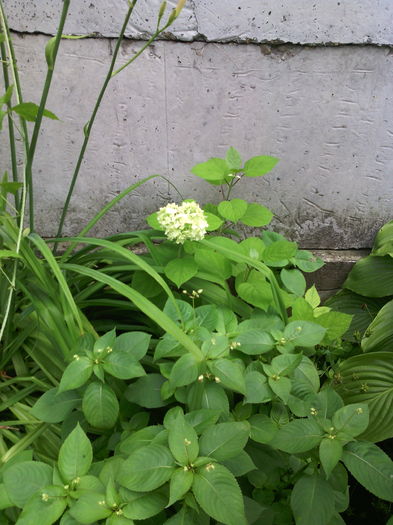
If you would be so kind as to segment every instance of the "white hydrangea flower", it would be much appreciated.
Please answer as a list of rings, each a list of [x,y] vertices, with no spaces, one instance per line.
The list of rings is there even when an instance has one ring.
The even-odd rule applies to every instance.
[[[165,229],[165,233],[169,240],[173,241],[177,244],[182,244],[187,240],[202,240],[205,236],[208,225],[206,218],[203,211],[195,201],[186,201],[179,205],[174,203],[170,203],[160,209],[157,213],[157,219],[161,226]]]

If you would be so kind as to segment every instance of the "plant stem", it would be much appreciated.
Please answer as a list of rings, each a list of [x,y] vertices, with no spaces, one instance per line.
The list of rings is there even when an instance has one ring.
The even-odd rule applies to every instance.
[[[26,166],[25,170],[26,174],[26,182],[28,186],[29,198],[29,225],[31,230],[34,231],[34,193],[32,171],[32,166],[44,111],[51,83],[54,71],[54,66],[65,22],[70,4],[70,0],[63,0],[63,6],[59,26],[56,35],[53,51],[53,64],[48,69],[42,94],[34,126],[31,140],[26,162]]]

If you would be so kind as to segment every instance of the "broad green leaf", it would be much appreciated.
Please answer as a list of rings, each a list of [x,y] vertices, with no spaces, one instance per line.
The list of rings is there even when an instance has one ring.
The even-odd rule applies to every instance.
[[[117,330],[113,329],[106,333],[94,342],[93,348],[94,354],[98,357],[100,357],[106,353],[112,350],[116,340],[116,331]]]
[[[241,157],[239,153],[235,148],[231,147],[227,150],[227,151],[225,159],[230,170],[237,170],[241,169],[242,165],[242,161]]]
[[[108,357],[102,365],[102,369],[109,374],[119,379],[131,379],[141,377],[147,374],[143,368],[140,363],[131,361],[126,353],[112,353]]]
[[[361,344],[363,351],[367,352],[384,351],[392,351],[393,347],[393,325],[392,321],[393,317],[393,300],[385,304],[378,313],[367,329],[362,340]]]
[[[13,85],[9,85],[7,89],[5,93],[5,94],[0,97],[0,106],[1,106],[8,103],[11,99],[13,91]],[[1,38],[2,34],[0,34],[0,43],[2,42]]]
[[[4,191],[6,193],[12,193],[10,194],[16,195],[19,189],[23,188],[23,184],[19,182],[1,182],[0,185],[0,189]],[[13,257],[19,257],[19,255],[15,251],[15,256],[14,254]],[[10,253],[14,253],[14,252],[10,252]]]
[[[320,385],[320,381],[318,371],[313,362],[307,357],[303,356],[301,361],[293,373],[292,380],[292,393],[296,396],[302,398],[309,394],[318,392]]]
[[[124,394],[126,399],[132,403],[135,403],[146,408],[158,408],[167,404],[167,402],[162,400],[161,395],[161,389],[162,385],[165,381],[165,378],[159,374],[148,374],[145,376],[140,378],[130,385],[129,385]]]
[[[121,485],[131,490],[138,492],[149,492],[159,487],[169,480],[174,470],[175,464],[173,457],[167,448],[161,445],[152,444],[134,451],[122,465],[118,475],[117,480]]]
[[[277,426],[267,415],[261,414],[255,414],[249,419],[249,423],[251,427],[251,431],[250,435],[251,439],[259,443],[267,444],[271,442],[275,436],[278,430]]]
[[[358,261],[352,269],[344,283],[344,287],[349,289],[358,294],[369,297],[385,297],[393,294],[393,258],[389,256],[380,257],[371,255]]]
[[[212,361],[208,363],[210,370],[226,388],[245,394],[246,391],[244,375],[243,369],[238,362],[228,359],[223,358]]]
[[[143,271],[135,271],[133,274],[131,286],[137,291],[147,298],[151,298],[155,297],[160,294],[161,291],[156,282],[155,279],[145,272]]]
[[[229,413],[229,403],[228,398],[224,389],[220,384],[215,383],[211,382],[204,383],[195,385],[196,388],[201,387],[200,392],[199,403],[194,406],[191,402],[191,390],[187,399],[187,403],[189,404],[191,409],[196,409],[200,408],[220,411],[220,413]]]
[[[271,400],[273,395],[271,390],[267,383],[266,377],[261,373],[257,371],[250,371],[245,376],[245,384],[246,388],[245,401],[247,403],[265,403]]]
[[[171,371],[169,379],[172,386],[175,387],[179,387],[187,385],[193,382],[197,379],[198,375],[198,364],[195,358],[192,354],[187,353],[178,359],[175,363]]]
[[[270,284],[262,274],[255,270],[251,270],[245,282],[240,282],[236,281],[236,289],[240,297],[245,301],[266,311],[273,302],[272,288]]]
[[[130,332],[124,333],[117,337],[114,343],[113,348],[113,353],[120,353],[127,354],[131,360],[138,361],[144,357],[149,347],[151,335],[146,333],[137,331]]]
[[[271,362],[271,366],[275,374],[279,376],[286,376],[291,374],[299,365],[302,360],[302,354],[283,354],[277,356],[273,358]]]
[[[32,495],[52,482],[53,468],[43,462],[35,461],[24,461],[13,465],[6,469],[3,476],[4,484],[8,495],[13,504],[18,507],[23,508]]]
[[[344,403],[342,399],[338,393],[330,385],[321,390],[315,395],[310,395],[307,399],[309,402],[311,407],[315,407],[314,408],[317,412],[318,417],[322,419],[331,419],[335,413],[343,407]]]
[[[76,392],[70,391],[59,393],[57,388],[52,388],[43,394],[34,405],[31,410],[31,414],[42,421],[50,423],[58,423],[63,421],[71,412],[75,408],[80,405],[81,401],[80,395]]]
[[[63,373],[58,389],[59,393],[79,388],[86,383],[92,374],[94,365],[92,361],[87,357],[75,355],[73,360],[66,368]]]
[[[195,253],[195,260],[198,266],[199,270],[201,270],[211,274],[216,275],[223,279],[228,279],[232,274],[232,266],[230,262],[227,258],[220,254],[215,252],[210,249],[202,249],[198,248]]]
[[[323,436],[323,431],[315,421],[308,419],[297,419],[285,425],[279,430],[274,439],[274,446],[280,450],[293,454],[305,452],[314,448],[319,444]]]
[[[296,483],[292,491],[291,498],[291,505],[295,519],[297,525],[327,525],[335,512],[334,501],[334,495],[333,490],[329,483],[316,474],[309,476],[302,476]]]
[[[95,381],[89,384],[84,394],[82,402],[82,410],[88,422],[94,427],[104,429],[108,429],[113,427],[117,421],[119,410],[119,404],[116,395],[110,387],[100,382]]]
[[[378,447],[372,443],[359,441],[349,443],[344,447],[343,460],[344,464],[357,481],[373,494],[379,498],[393,502],[393,461]]]
[[[165,266],[164,271],[165,275],[173,282],[175,283],[178,288],[197,274],[198,270],[198,266],[194,260],[190,258],[179,258],[171,261]]]
[[[169,502],[167,506],[170,506],[180,499],[190,490],[193,483],[194,476],[192,471],[185,469],[181,468],[174,471],[171,477],[170,482],[170,495]]]
[[[271,335],[267,332],[256,329],[252,329],[241,333],[236,337],[236,341],[239,345],[238,350],[246,354],[251,355],[257,355],[262,354],[268,352],[274,348],[274,341]]]
[[[4,483],[0,483],[0,510],[15,506],[14,505],[14,504],[9,497],[9,496],[5,487]]]
[[[221,218],[216,215],[216,214],[205,211],[204,210],[204,214],[208,225],[206,229],[208,232],[213,231],[214,231],[220,228],[224,222]]]
[[[264,260],[266,264],[270,264],[275,265],[275,263],[279,263],[279,266],[283,265],[284,267],[287,263],[287,261],[295,255],[297,251],[297,243],[291,242],[284,240],[280,240],[275,242],[274,242],[267,246],[264,252]],[[283,262],[284,260],[284,264],[280,264]]]
[[[271,221],[273,217],[273,213],[266,207],[256,203],[249,203],[245,212],[241,218],[241,222],[249,226],[256,227],[260,227],[268,225]]]
[[[167,497],[163,491],[148,492],[146,493],[128,491],[123,496],[127,504],[123,509],[124,515],[127,518],[133,520],[145,520],[156,515],[164,509],[167,503]]]
[[[323,260],[319,257],[315,257],[311,252],[304,250],[298,250],[295,256],[291,260],[292,263],[299,268],[302,272],[314,272],[321,268],[325,264]]]
[[[164,428],[160,425],[152,425],[154,426],[149,426],[137,431],[132,433],[131,435],[120,441],[119,447],[120,453],[128,455],[138,449],[146,446],[152,442],[153,440]]]
[[[382,256],[387,255],[393,255],[393,221],[390,221],[382,226],[382,227],[378,232],[374,241],[373,249],[372,251],[372,255]]]
[[[253,462],[250,456],[243,450],[239,455],[232,458],[224,461],[223,464],[235,477],[240,477],[257,468]]]
[[[314,284],[306,291],[305,296],[305,300],[310,304],[313,309],[318,307],[320,305],[321,301],[319,294]]]
[[[319,448],[319,456],[324,470],[327,478],[329,478],[331,473],[338,463],[342,456],[343,448],[342,444],[338,438],[334,439],[327,437],[321,440]]]
[[[306,288],[306,281],[303,275],[299,270],[295,269],[287,269],[283,268],[280,273],[280,275],[282,282],[288,291],[298,296],[303,296],[305,292]]]
[[[230,173],[227,162],[223,159],[219,158],[212,158],[207,161],[199,164],[198,164],[191,169],[191,172],[209,182],[222,183],[225,181],[225,177]]]
[[[28,121],[34,122],[37,117],[39,107],[35,103],[29,102],[24,102],[12,107],[12,110],[23,118]],[[55,114],[48,110],[44,109],[43,116],[49,118],[53,120],[59,120]]]
[[[320,343],[325,335],[326,329],[318,324],[306,321],[295,321],[290,323],[285,327],[284,334],[285,339],[291,342],[296,346],[307,347],[311,347],[316,345]]]
[[[391,408],[393,401],[393,352],[373,352],[368,354],[358,355],[345,360],[340,366],[335,387],[337,391],[347,404],[362,403],[367,403],[369,410],[369,424],[367,429],[360,437],[371,441],[381,441],[393,437],[393,412]]]
[[[244,512],[244,506],[242,494],[234,476],[224,466],[214,463],[210,463],[199,469],[194,476],[194,480],[192,489],[198,503],[205,512],[214,519],[226,525],[246,525],[247,523]]]
[[[249,237],[239,243],[239,245],[243,252],[246,256],[256,260],[261,260],[263,253],[265,249],[265,246],[263,242],[260,238],[253,237]]]
[[[233,199],[229,201],[221,201],[218,206],[218,211],[223,218],[234,223],[236,223],[242,218],[245,213],[247,209],[248,205],[246,201],[241,199]]]
[[[158,220],[157,217],[157,213],[159,212],[155,212],[146,217],[146,221],[147,223],[152,229],[160,231],[164,231],[165,229]]]
[[[257,156],[253,157],[246,162],[244,166],[244,175],[248,177],[255,177],[262,176],[271,171],[275,166],[278,163],[279,159],[269,156]]]
[[[286,377],[276,377],[278,378],[272,377],[268,377],[268,383],[272,391],[286,404],[288,403],[292,387],[292,383],[290,379]]]
[[[316,320],[319,325],[323,326],[326,330],[325,336],[323,340],[323,344],[329,344],[339,339],[346,333],[350,326],[352,320],[352,316],[339,312],[331,311],[324,314],[318,316]]]
[[[58,465],[59,470],[65,482],[69,482],[88,473],[92,462],[92,447],[89,440],[78,423],[75,428],[68,436],[62,445],[59,452]]]
[[[245,422],[230,422],[226,423],[220,423],[206,429],[202,434],[200,438],[200,455],[213,458],[220,462],[235,457],[241,453],[247,442],[250,430],[249,424]]]
[[[184,466],[190,465],[195,461],[198,456],[199,450],[197,434],[192,426],[186,422],[183,414],[178,414],[174,422],[170,426],[168,430],[168,444],[172,454],[177,462]]]
[[[356,403],[354,404],[346,405],[338,410],[334,415],[332,421],[333,424],[336,429],[344,432],[350,436],[356,437],[367,429],[369,422],[369,412],[367,404],[363,403]]]
[[[39,525],[52,525],[60,518],[67,506],[64,488],[57,486],[47,486],[42,488],[42,492],[33,495],[24,507],[17,521],[18,525],[37,525],[37,517],[39,517]]]
[[[99,520],[104,519],[111,515],[112,511],[107,504],[104,495],[100,493],[88,492],[84,492],[78,499],[75,504],[71,507],[69,511],[72,517],[74,517],[80,524],[91,524]]]
[[[216,423],[220,416],[220,411],[216,410],[208,409],[202,409],[198,410],[195,410],[187,413],[185,416],[186,421],[193,426],[197,434],[201,434],[205,429]]]

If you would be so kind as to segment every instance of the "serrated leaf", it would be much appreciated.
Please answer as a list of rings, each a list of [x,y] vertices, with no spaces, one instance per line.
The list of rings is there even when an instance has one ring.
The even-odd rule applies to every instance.
[[[126,399],[132,403],[135,403],[146,408],[158,408],[166,405],[168,403],[161,398],[161,389],[162,385],[165,381],[165,378],[159,374],[148,374],[145,376],[140,378],[132,384],[128,386],[124,394]]]
[[[131,520],[144,520],[156,515],[165,508],[167,501],[167,497],[163,491],[159,491],[143,493],[137,492],[131,492],[127,491],[127,497],[123,498],[127,501],[127,505],[123,508],[124,516]]]
[[[164,271],[165,275],[173,282],[175,283],[178,288],[183,284],[195,276],[198,271],[198,266],[193,259],[183,258],[175,259],[171,261],[165,266]]]
[[[72,362],[66,367],[63,373],[58,389],[59,393],[70,390],[76,389],[85,384],[93,373],[93,362],[87,357],[81,356],[76,356]]]
[[[250,435],[251,439],[259,443],[267,444],[271,442],[275,436],[278,430],[278,428],[269,417],[263,414],[255,414],[249,419],[249,423],[251,427],[251,431]]]
[[[320,443],[323,435],[323,431],[315,421],[308,419],[297,419],[283,426],[278,432],[275,437],[274,446],[280,450],[293,454],[304,452],[312,449]]]
[[[284,333],[284,338],[291,342],[296,346],[309,347],[315,346],[321,342],[326,332],[326,329],[318,324],[306,321],[293,321],[288,324],[285,328]]]
[[[186,422],[183,414],[178,414],[173,424],[170,425],[168,431],[168,444],[172,454],[178,463],[184,466],[190,465],[195,461],[198,456],[199,451],[198,438],[194,429],[190,424]]]
[[[24,102],[12,107],[12,110],[23,118],[28,121],[34,122],[37,117],[39,107],[35,103],[29,102]],[[53,120],[59,120],[55,114],[48,110],[44,109],[43,116],[49,118]]]
[[[271,221],[273,217],[273,213],[266,207],[256,203],[249,203],[247,208],[245,212],[241,218],[241,222],[248,226],[255,227],[260,227],[268,225]]]
[[[298,296],[302,296],[305,292],[306,286],[306,281],[303,275],[299,270],[295,269],[289,269],[283,268],[280,273],[280,275],[282,282],[288,291]]]
[[[179,387],[187,385],[193,382],[197,379],[198,375],[198,363],[195,357],[191,354],[185,354],[177,360],[172,368],[169,379],[170,382],[173,387]]]
[[[125,460],[120,469],[117,480],[121,485],[136,492],[149,492],[159,487],[169,480],[174,470],[175,464],[174,460],[169,450],[163,445],[152,444],[139,449],[132,453],[127,460]]]
[[[37,525],[37,518],[39,515],[39,521],[40,525],[52,525],[60,518],[67,506],[64,488],[57,486],[47,486],[42,488],[42,493],[34,494],[25,505],[22,512],[18,518],[17,525]]]
[[[192,489],[198,503],[205,512],[214,519],[226,525],[245,525],[247,524],[244,512],[244,506],[242,494],[234,476],[223,466],[215,463],[211,463],[199,469],[195,475]]]
[[[13,465],[6,469],[3,475],[4,484],[8,495],[13,504],[18,507],[23,508],[32,495],[52,482],[53,468],[43,462],[35,461],[24,461]]]
[[[343,456],[343,461],[346,467],[360,484],[377,497],[388,501],[393,502],[393,461],[378,447],[372,443],[359,441],[349,443],[345,446]]]
[[[261,373],[257,371],[249,371],[245,376],[245,383],[246,387],[245,402],[248,403],[266,403],[272,399],[272,392],[270,388],[267,383],[266,377]]]
[[[324,471],[328,479],[333,469],[334,469],[341,458],[343,450],[342,443],[337,439],[331,439],[329,437],[322,439],[322,440],[319,446],[319,455]]]
[[[211,371],[219,380],[224,386],[232,390],[245,394],[246,390],[245,385],[244,373],[242,368],[237,362],[227,359],[223,358],[209,362],[209,367]]]
[[[89,384],[84,394],[82,402],[82,410],[88,422],[94,427],[104,429],[112,428],[116,423],[119,411],[119,404],[116,395],[110,387],[100,382],[95,381]]]
[[[219,158],[212,158],[207,161],[196,165],[191,169],[192,173],[202,178],[208,182],[223,183],[225,180],[225,176],[230,173],[227,162],[223,159]]]
[[[81,396],[76,392],[70,391],[59,393],[57,388],[53,388],[43,394],[34,405],[31,410],[31,414],[42,421],[50,423],[58,423],[63,421],[71,412],[75,408],[81,404]]]
[[[230,170],[239,170],[242,166],[242,161],[241,157],[239,153],[235,148],[231,147],[227,150],[227,151],[225,159]]]
[[[92,462],[92,447],[89,440],[78,423],[75,428],[68,436],[60,448],[58,462],[58,468],[65,482],[69,482],[88,473]]]
[[[232,222],[236,223],[242,218],[245,213],[247,209],[248,205],[246,201],[241,199],[233,199],[228,201],[221,201],[218,206],[218,211],[223,218]]]
[[[297,525],[327,525],[335,512],[334,503],[334,495],[333,490],[329,483],[316,474],[309,476],[303,476],[296,482],[291,495],[291,505],[295,519]]]
[[[333,416],[332,423],[337,430],[342,431],[352,437],[356,437],[367,429],[369,422],[369,412],[367,404],[363,403],[357,403],[353,404],[347,405],[339,409]]]
[[[194,476],[192,471],[181,468],[174,471],[171,477],[170,482],[170,495],[169,502],[167,506],[168,507],[174,504],[175,502],[184,497],[185,494],[190,490],[193,483]]]
[[[200,455],[213,458],[220,462],[234,457],[240,454],[247,442],[250,430],[248,423],[244,422],[230,422],[226,423],[220,423],[206,429],[202,434],[200,438]]]
[[[279,159],[271,156],[257,156],[253,157],[246,162],[244,166],[244,175],[248,177],[255,177],[262,176],[271,171],[275,166],[278,163]]]
[[[86,492],[81,495],[69,511],[72,517],[74,517],[79,523],[87,525],[106,518],[112,514],[112,510],[105,503],[105,495],[93,492]]]

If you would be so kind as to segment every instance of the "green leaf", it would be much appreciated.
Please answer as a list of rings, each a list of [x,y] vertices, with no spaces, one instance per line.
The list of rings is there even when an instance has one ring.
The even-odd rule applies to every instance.
[[[240,477],[257,468],[249,455],[243,450],[239,455],[233,458],[224,461],[223,464],[235,477]]]
[[[73,360],[65,369],[62,376],[58,389],[58,393],[64,392],[70,390],[76,389],[85,384],[93,373],[93,362],[87,357],[75,355]]]
[[[280,275],[282,282],[288,291],[298,296],[303,296],[305,292],[306,288],[306,281],[302,273],[298,270],[294,269],[290,270],[283,268],[281,271]]]
[[[119,379],[131,379],[140,377],[146,375],[144,368],[137,362],[130,361],[129,357],[127,353],[114,353],[109,355],[105,362],[102,365],[102,369],[106,372],[115,377]]]
[[[248,238],[240,242],[239,245],[243,252],[246,256],[256,260],[262,260],[262,256],[265,249],[265,246],[263,242],[260,238],[252,237],[248,237]]]
[[[191,170],[192,173],[202,178],[208,182],[221,183],[225,182],[225,178],[230,172],[227,162],[223,159],[219,158],[212,158],[207,161],[196,165]]]
[[[291,505],[295,519],[297,525],[327,525],[335,512],[334,503],[334,495],[333,490],[329,483],[316,474],[309,476],[302,476],[296,483],[292,491],[291,498]]]
[[[249,423],[251,427],[251,431],[250,435],[251,439],[259,443],[266,444],[270,443],[276,435],[278,428],[269,417],[263,414],[255,414],[249,419]]]
[[[257,329],[253,329],[240,333],[236,338],[236,342],[240,344],[238,350],[248,355],[259,355],[268,352],[274,348],[274,341],[271,335],[267,332],[262,331]]]
[[[264,175],[272,170],[275,166],[278,163],[279,159],[269,156],[257,156],[250,159],[245,163],[244,168],[244,175],[248,177],[256,177]]]
[[[362,340],[361,344],[363,351],[367,352],[384,351],[391,351],[393,347],[393,325],[392,321],[393,315],[393,300],[385,304],[368,327]]]
[[[317,308],[320,305],[321,301],[319,294],[315,286],[315,284],[313,284],[307,291],[305,295],[305,300],[310,304],[313,309]]]
[[[332,311],[317,316],[317,322],[326,329],[326,333],[322,343],[327,344],[332,343],[343,336],[348,330],[352,320],[352,316],[339,312]]]
[[[285,425],[279,430],[274,439],[274,446],[280,450],[293,454],[305,452],[314,448],[320,443],[323,435],[323,431],[315,421],[308,419],[297,419]]]
[[[245,213],[247,209],[248,205],[246,201],[241,199],[233,199],[229,201],[221,201],[218,206],[218,211],[223,218],[232,222],[237,223],[239,219],[241,219]]]
[[[200,249],[198,248],[195,253],[195,260],[199,268],[199,269],[211,274],[216,275],[225,280],[229,278],[232,274],[232,266],[230,262],[227,258],[220,254],[215,252],[210,249]]]
[[[267,383],[266,377],[261,373],[257,371],[249,371],[245,376],[245,383],[246,387],[245,402],[248,403],[266,403],[272,399],[272,392],[270,388]]]
[[[290,323],[285,327],[284,334],[284,338],[291,342],[296,346],[307,347],[311,347],[319,344],[322,340],[326,332],[326,329],[318,324],[306,321],[295,321]]]
[[[118,475],[117,480],[121,485],[129,489],[138,492],[149,492],[159,487],[169,480],[174,470],[175,464],[173,457],[167,448],[161,445],[152,444],[134,451],[122,465]]]
[[[19,190],[23,187],[23,183],[17,182],[1,182],[0,185],[0,189],[4,191],[6,193],[10,193],[14,195],[16,195]],[[14,255],[18,257],[18,254]]]
[[[260,227],[268,225],[271,221],[273,217],[273,213],[266,207],[256,203],[249,203],[246,210],[244,214],[241,218],[241,222],[249,226],[256,227]]]
[[[336,429],[344,432],[350,436],[356,437],[367,429],[369,422],[369,412],[367,404],[356,403],[358,404],[353,404],[347,405],[339,409],[334,415],[332,421],[333,424]]]
[[[170,495],[169,502],[167,506],[168,507],[174,504],[178,500],[183,498],[185,494],[189,492],[193,483],[194,478],[193,471],[181,468],[176,470],[172,475],[170,481]]]
[[[245,525],[247,524],[244,512],[244,506],[242,494],[234,476],[223,466],[215,463],[211,463],[199,469],[195,475],[192,489],[198,503],[205,512],[214,519],[226,525]]]
[[[367,403],[369,410],[369,424],[367,429],[360,437],[372,441],[381,441],[393,437],[393,412],[391,408],[393,401],[393,352],[374,352],[369,354],[357,355],[345,360],[340,366],[338,380],[335,388],[347,404]]]
[[[238,456],[241,452],[247,443],[250,430],[249,424],[245,422],[229,422],[227,423],[220,423],[206,429],[202,434],[200,438],[200,453],[202,456],[211,457],[220,462]]]
[[[111,388],[105,384],[96,381],[89,384],[84,394],[82,402],[82,410],[88,422],[94,427],[104,429],[108,429],[113,427],[117,421],[119,410],[119,404],[116,396]]]
[[[178,463],[179,463],[183,466],[187,466],[192,464],[198,456],[199,451],[198,438],[194,428],[185,420],[184,415],[179,413],[174,422],[170,425],[168,433],[168,444],[172,454]]]
[[[385,297],[393,294],[393,258],[389,256],[380,257],[371,255],[360,260],[354,266],[349,274],[347,279],[344,284],[344,287],[349,289],[358,294],[369,297]]]
[[[35,103],[29,102],[24,102],[12,107],[12,110],[23,118],[28,121],[34,122],[37,117],[39,107]],[[44,109],[43,116],[49,118],[53,120],[59,120],[55,114],[48,110]]]
[[[343,461],[346,467],[360,484],[377,497],[388,501],[393,502],[393,462],[380,448],[371,443],[359,441],[349,443],[345,446],[343,456]]]
[[[147,223],[152,229],[160,231],[164,231],[165,229],[158,220],[157,217],[157,213],[159,212],[155,212],[146,217],[146,221]]]
[[[208,232],[218,230],[224,222],[222,219],[215,214],[205,211],[204,210],[204,214],[208,225],[206,229]]]
[[[198,364],[195,358],[192,354],[187,353],[181,357],[177,360],[172,368],[169,379],[172,386],[175,387],[179,387],[187,385],[193,382],[197,379],[198,375]]]
[[[240,170],[242,166],[242,161],[241,157],[239,153],[235,148],[231,147],[227,150],[226,157],[225,159],[230,170]]]
[[[8,103],[11,99],[13,91],[13,85],[9,85],[7,89],[5,93],[5,94],[0,97],[0,106],[1,106]],[[1,33],[0,35],[1,37]]]
[[[324,470],[327,478],[329,478],[331,473],[338,463],[342,456],[343,448],[342,444],[338,439],[324,438],[321,442],[319,448],[319,456]]]
[[[147,492],[149,493],[133,492],[127,491],[124,498],[127,502],[127,505],[123,508],[124,516],[129,519],[134,520],[144,520],[156,515],[165,508],[167,501],[167,497],[163,491]]]
[[[132,403],[135,403],[146,408],[158,408],[166,405],[168,403],[162,400],[161,395],[161,389],[162,385],[165,381],[165,378],[159,374],[148,374],[145,376],[140,378],[130,385],[129,385],[124,394],[126,399]]]
[[[304,250],[298,250],[295,256],[290,261],[302,271],[311,273],[316,271],[325,265],[324,261],[320,258],[314,256],[311,252]]]
[[[393,221],[391,221],[382,226],[382,227],[377,234],[373,246],[372,255],[382,256],[387,255],[393,255]]]
[[[284,266],[288,264],[288,260],[295,256],[297,249],[297,243],[291,242],[285,240],[279,241],[274,242],[267,246],[264,252],[264,261],[267,265],[278,266]]]
[[[59,452],[58,467],[64,481],[69,482],[88,473],[92,462],[92,447],[89,440],[78,423],[74,430],[67,437],[61,447]]]
[[[304,398],[306,395],[318,392],[320,385],[320,381],[318,371],[314,364],[310,359],[305,356],[303,356],[301,361],[293,373],[292,379],[293,383],[292,390],[293,395],[298,396],[296,397]]]
[[[212,361],[208,364],[211,372],[214,374],[225,387],[238,392],[245,394],[246,390],[245,384],[244,373],[242,368],[239,363],[228,359],[223,358]]]
[[[276,377],[278,378],[268,377],[268,383],[272,391],[286,404],[288,403],[291,390],[292,386],[291,380],[286,377]]]
[[[198,270],[198,266],[194,260],[190,258],[179,258],[171,261],[165,266],[164,271],[165,275],[173,282],[175,283],[178,288],[197,274]]]
[[[272,288],[270,284],[261,273],[252,269],[247,278],[246,282],[236,283],[236,290],[241,298],[245,301],[266,311],[273,302]]]
[[[277,356],[273,358],[271,362],[271,366],[275,374],[279,376],[286,376],[291,374],[299,365],[302,360],[302,354],[283,354]]]
[[[69,511],[72,517],[74,517],[79,523],[87,525],[106,518],[112,514],[112,511],[106,503],[104,494],[92,492],[84,492],[78,499],[75,504],[71,507]]]
[[[3,475],[4,484],[8,495],[13,504],[18,507],[23,508],[32,495],[52,482],[53,468],[43,462],[35,461],[24,461],[13,465],[6,469]]]
[[[25,506],[17,521],[18,525],[37,525],[37,518],[39,515],[39,521],[40,525],[52,525],[60,518],[67,506],[64,488],[57,486],[47,486],[42,488],[42,493],[34,494],[29,500]]]
[[[121,334],[114,343],[112,351],[104,359],[103,367],[105,371],[120,379],[130,379],[143,376],[145,372],[142,366],[137,362],[144,357],[148,349],[151,335],[138,331]]]
[[[80,405],[81,399],[77,392],[70,391],[59,393],[57,388],[52,388],[43,394],[34,405],[30,412],[35,417],[42,421],[50,423],[58,423],[64,421],[74,408]]]

